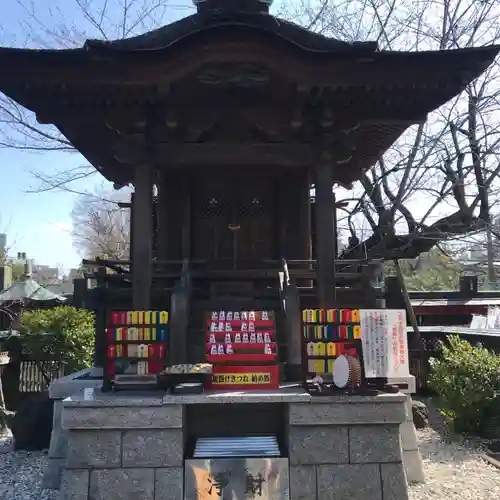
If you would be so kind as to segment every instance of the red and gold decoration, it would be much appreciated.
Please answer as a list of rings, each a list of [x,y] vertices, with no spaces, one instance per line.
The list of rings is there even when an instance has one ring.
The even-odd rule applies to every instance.
[[[167,351],[169,315],[167,311],[116,311],[111,313],[107,331],[107,376],[112,379],[118,373],[142,376],[155,375],[161,372],[164,368]]]
[[[205,360],[213,365],[213,375],[210,387],[214,389],[257,389],[278,387],[279,383],[278,370],[278,361],[276,337],[274,311],[213,311],[207,315],[206,324]]]
[[[351,387],[353,383],[359,386],[361,377],[361,369],[358,377],[356,368],[361,365],[358,358],[361,354],[361,338],[360,311],[348,309],[307,309],[302,311],[303,333],[305,345],[307,368],[308,376],[316,376],[333,375],[335,371],[335,362],[340,356],[345,357],[340,362],[341,366],[348,362],[347,366],[352,367],[350,381],[345,383],[345,387]]]

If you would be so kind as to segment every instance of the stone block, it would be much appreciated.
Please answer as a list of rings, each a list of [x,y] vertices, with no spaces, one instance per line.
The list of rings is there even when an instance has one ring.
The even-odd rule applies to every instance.
[[[118,467],[121,465],[121,435],[120,431],[73,431],[69,433],[66,463],[67,468],[76,468],[99,467],[105,468]]]
[[[63,404],[62,400],[56,400],[54,401],[53,410],[53,428],[56,428],[61,426],[61,416],[63,408]]]
[[[53,427],[52,431],[48,456],[51,458],[65,458],[67,453],[67,449],[68,435],[69,431],[63,429],[59,426],[60,427]]]
[[[347,463],[349,459],[348,427],[336,426],[320,426],[316,427],[306,426],[290,427],[289,438],[289,455],[291,465],[330,464]]]
[[[382,484],[383,500],[408,500],[408,488],[403,464],[380,464]]]
[[[183,479],[183,467],[173,467],[171,468],[159,468],[155,470],[155,500],[183,500],[183,495],[184,482]]]
[[[81,391],[85,388],[90,388],[101,389],[103,380],[94,378],[96,374],[95,372],[95,368],[88,368],[55,380],[54,379],[49,388],[49,395],[51,399],[63,399],[68,397]],[[86,378],[89,374],[92,377]]]
[[[408,451],[403,451],[403,463],[405,468],[407,480],[410,483],[425,483],[425,477],[422,458],[419,450],[412,450]]]
[[[412,402],[412,400],[411,396],[408,396],[406,401],[405,402],[405,413],[406,421],[410,421],[413,422]]]
[[[347,464],[343,465],[320,465],[317,472],[318,490],[317,500],[330,500],[334,499],[357,500],[387,500],[382,495],[380,467],[378,464]]]
[[[414,450],[418,450],[418,446],[416,430],[414,426],[413,422],[405,422],[400,425],[400,433],[401,439],[402,449],[406,451]]]
[[[42,487],[46,489],[53,489],[57,490],[60,488],[61,480],[61,474],[63,469],[65,465],[65,459],[59,458],[49,458],[42,480]]]
[[[371,463],[402,462],[402,454],[399,431],[399,426],[395,425],[374,425],[372,426],[354,426],[349,429],[349,459],[350,463]]]
[[[154,468],[143,469],[104,469],[91,471],[90,477],[89,500],[127,500],[131,499],[144,500],[154,500]]]
[[[126,431],[123,436],[123,467],[181,467],[183,464],[183,435],[182,430],[135,430],[133,431]]]
[[[182,428],[183,421],[181,405],[171,405],[167,406],[135,407],[65,407],[62,414],[62,425],[64,429],[155,429]]]
[[[291,425],[299,425],[303,426],[318,425],[344,425],[365,424],[388,423],[402,423],[405,419],[405,409],[402,402],[386,403],[349,403],[342,402],[338,403],[318,403],[290,404],[289,417],[289,421]]]
[[[71,470],[65,470],[62,475],[60,494],[60,500],[88,500],[89,490],[89,470],[81,470],[73,469]]]
[[[306,466],[290,466],[290,492],[292,500],[316,500],[317,496],[317,487],[316,466],[312,465]]]
[[[407,384],[409,388],[405,389],[400,389],[400,392],[407,394],[412,394],[416,393],[416,379],[414,375],[410,375],[406,377],[403,377],[389,378],[388,381],[389,384]]]

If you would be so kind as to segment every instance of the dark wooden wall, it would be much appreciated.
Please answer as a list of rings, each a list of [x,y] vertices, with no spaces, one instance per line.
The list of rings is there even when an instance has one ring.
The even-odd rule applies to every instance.
[[[256,260],[287,258],[293,260],[306,260],[311,258],[311,223],[309,199],[309,179],[306,171],[272,170],[265,172],[244,171],[238,174],[215,170],[205,173],[164,171],[160,173],[158,219],[158,260],[176,260],[184,258],[199,259],[214,259],[217,255],[229,257],[232,251],[232,238],[228,224],[242,224],[238,237],[239,255],[243,258],[255,256]],[[258,207],[252,207],[252,201],[262,204],[262,214],[258,214]],[[218,241],[216,252],[214,248],[214,239]],[[246,230],[251,223],[251,232]]]

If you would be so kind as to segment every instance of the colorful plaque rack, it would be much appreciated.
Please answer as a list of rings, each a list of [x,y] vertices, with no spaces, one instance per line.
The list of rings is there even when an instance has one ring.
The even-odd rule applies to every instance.
[[[303,331],[308,375],[313,376],[318,375],[333,374],[335,359],[343,354],[359,358],[361,354],[361,338],[360,311],[347,309],[307,309],[302,311]]]
[[[167,351],[168,333],[168,324],[169,316],[167,311],[116,311],[111,313],[107,330],[107,375],[110,379],[117,375],[127,374],[141,376],[156,375],[164,368]]]
[[[213,375],[210,388],[217,389],[253,389],[274,388],[279,386],[277,345],[276,338],[274,315],[274,311],[213,311],[207,315],[206,324],[206,342],[205,346],[206,360],[213,365]]]

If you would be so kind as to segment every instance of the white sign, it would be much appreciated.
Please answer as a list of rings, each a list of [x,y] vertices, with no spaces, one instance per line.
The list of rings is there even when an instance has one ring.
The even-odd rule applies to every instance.
[[[409,365],[406,326],[406,310],[360,310],[360,319],[362,346],[365,375],[366,378],[396,378],[409,376]]]

